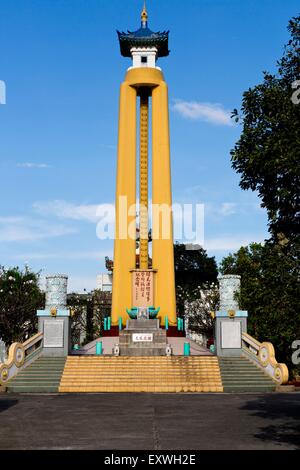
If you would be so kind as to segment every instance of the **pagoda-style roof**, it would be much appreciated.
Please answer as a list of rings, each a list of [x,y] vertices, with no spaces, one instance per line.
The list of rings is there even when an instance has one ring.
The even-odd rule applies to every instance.
[[[154,48],[154,47],[158,50],[157,57],[165,57],[169,55],[168,43],[169,37],[169,31],[158,32],[154,32],[148,28],[148,16],[144,5],[144,9],[142,13],[142,19],[141,26],[138,30],[133,32],[127,31],[127,33],[117,31],[120,43],[121,55],[125,57],[132,57],[131,50],[133,48]]]

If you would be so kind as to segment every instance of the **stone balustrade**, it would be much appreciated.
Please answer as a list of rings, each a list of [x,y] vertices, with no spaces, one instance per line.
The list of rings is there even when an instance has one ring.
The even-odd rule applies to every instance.
[[[42,350],[43,333],[38,333],[23,343],[14,343],[10,346],[8,354],[8,359],[2,363],[0,363],[0,385],[5,386],[9,380],[10,380],[15,376],[22,370],[32,363],[41,354]]]
[[[247,333],[242,333],[242,347],[243,353],[258,365],[268,375],[275,381],[280,385],[288,382],[289,377],[289,373],[288,369],[286,365],[282,363],[278,363],[275,357],[275,351],[273,345],[269,342],[265,342],[261,343],[252,337]]]

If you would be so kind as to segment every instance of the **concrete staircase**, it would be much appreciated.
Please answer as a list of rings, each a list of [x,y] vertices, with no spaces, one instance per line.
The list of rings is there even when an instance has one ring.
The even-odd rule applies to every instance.
[[[58,392],[76,392],[155,392],[159,393],[164,392],[170,393],[179,392],[223,392],[218,359],[212,356],[168,357],[118,357],[74,356],[68,357]]]
[[[92,356],[70,356],[66,358],[52,358],[40,357],[8,383],[6,391],[17,393],[58,393],[87,392],[91,393],[120,392],[147,392],[166,393],[199,392],[262,393],[275,391],[277,385],[264,372],[245,357],[218,358],[214,356],[130,357]]]
[[[66,361],[66,358],[57,358],[41,357],[21,372],[7,384],[7,391],[14,393],[53,393],[58,392],[59,385]]]
[[[257,366],[245,357],[237,357],[223,358],[219,357],[219,361],[224,392],[231,392],[240,393],[253,392],[262,393],[275,391],[276,387],[276,383]]]

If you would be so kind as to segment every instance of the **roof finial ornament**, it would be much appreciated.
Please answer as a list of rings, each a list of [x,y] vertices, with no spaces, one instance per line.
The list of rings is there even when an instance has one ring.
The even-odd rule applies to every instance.
[[[142,24],[142,25],[145,29],[146,25],[147,27],[148,15],[146,7],[146,1],[144,0],[144,4],[141,16]]]

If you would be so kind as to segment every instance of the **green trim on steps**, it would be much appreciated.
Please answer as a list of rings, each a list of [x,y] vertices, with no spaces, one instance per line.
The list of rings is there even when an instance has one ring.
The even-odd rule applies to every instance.
[[[276,391],[276,383],[260,369],[248,359],[245,357],[236,357],[232,358],[222,357],[218,357],[223,387],[225,393],[246,393],[250,392],[265,393]],[[66,362],[66,358],[39,357],[30,365],[22,371],[7,384],[7,393],[57,393],[59,389],[60,384]]]
[[[219,357],[219,362],[221,375],[224,391],[226,393],[239,393],[256,392],[261,393],[272,392],[276,390],[276,383],[257,366],[244,356],[240,357]]]
[[[7,384],[7,393],[57,393],[63,372],[66,360],[66,358],[39,357],[39,358],[22,371]]]

